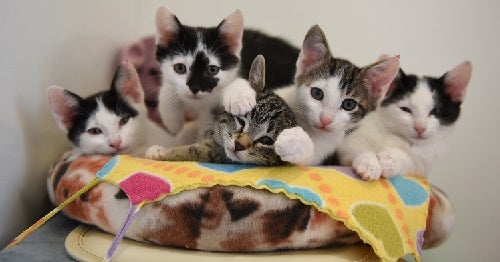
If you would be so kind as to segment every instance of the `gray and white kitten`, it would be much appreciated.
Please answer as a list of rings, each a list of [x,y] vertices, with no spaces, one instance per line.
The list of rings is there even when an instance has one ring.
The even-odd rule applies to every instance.
[[[169,134],[147,117],[147,110],[144,101],[144,93],[134,66],[128,62],[124,62],[117,70],[109,90],[103,91],[84,98],[61,87],[53,86],[48,88],[47,95],[50,109],[58,125],[63,131],[67,132],[67,136],[74,146],[74,157],[91,154],[128,154],[138,157],[144,157],[146,149],[155,144],[159,143],[167,147],[184,144],[189,141],[183,141],[182,133],[177,137]]]
[[[287,163],[303,164],[309,161],[314,150],[312,142],[302,128],[298,127],[293,113],[284,100],[277,95],[270,91],[264,90],[265,76],[265,64],[263,56],[257,56],[252,64],[249,75],[249,83],[256,91],[256,104],[250,112],[243,116],[234,115],[224,111],[214,116],[214,120],[209,128],[196,144],[166,149],[156,146],[147,150],[147,157],[156,160],[179,161],[192,161],[218,163],[243,163],[270,166],[281,165]]]
[[[255,104],[255,92],[250,86],[247,80],[238,77],[240,66],[240,52],[242,48],[243,24],[243,17],[240,11],[236,11],[227,17],[217,27],[194,27],[183,25],[179,22],[178,18],[165,7],[160,7],[156,13],[157,36],[157,45],[156,54],[163,75],[162,84],[158,97],[158,109],[163,123],[171,134],[176,134],[183,128],[186,114],[194,117],[203,125],[211,121],[211,110],[223,104],[225,110],[236,115],[243,115],[250,111]],[[199,134],[203,133],[202,127]]]
[[[363,120],[359,128],[350,135],[339,148],[338,155],[342,165],[352,165],[358,174],[365,180],[371,180],[398,175],[410,175],[424,177],[430,172],[433,162],[443,153],[448,138],[459,116],[461,106],[472,71],[471,63],[467,61],[458,65],[440,77],[419,76],[406,74],[401,70],[391,85],[388,92],[379,109],[368,116]]]
[[[333,155],[337,146],[341,143],[346,135],[357,127],[360,121],[370,112],[376,108],[391,82],[397,74],[399,66],[399,57],[395,56],[386,58],[361,68],[346,60],[333,57],[323,31],[316,24],[306,34],[296,65],[295,85],[274,91],[284,98],[294,111],[299,125],[307,132],[313,141],[315,150],[314,158],[307,164],[311,165],[332,164],[328,161]]]

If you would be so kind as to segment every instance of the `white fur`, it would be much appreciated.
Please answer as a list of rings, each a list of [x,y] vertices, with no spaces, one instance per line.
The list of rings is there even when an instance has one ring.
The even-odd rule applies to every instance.
[[[299,126],[283,130],[278,136],[275,142],[275,151],[281,158],[284,161],[291,162],[289,163],[304,165],[310,163],[314,157],[314,143],[306,132]]]
[[[211,111],[213,108],[222,104],[227,112],[238,115],[243,115],[249,112],[255,105],[255,92],[246,80],[237,78],[239,67],[229,70],[220,70],[216,76],[219,80],[218,85],[210,92],[199,92],[194,96],[187,84],[187,80],[190,73],[190,68],[194,61],[196,52],[205,52],[209,60],[211,65],[220,66],[220,63],[214,55],[206,52],[207,48],[200,44],[195,53],[184,54],[175,57],[171,60],[166,60],[162,63],[163,83],[159,93],[159,101],[158,108],[162,121],[170,133],[176,134],[181,130],[184,125],[184,116],[187,111],[195,115],[203,127],[204,125],[212,120]],[[177,63],[183,63],[186,67],[187,72],[181,75],[176,73],[172,67]],[[199,136],[203,133],[204,128],[200,128]]]
[[[98,108],[94,114],[88,119],[86,130],[96,127],[102,130],[102,134],[94,135],[85,132],[80,136],[79,145],[76,149],[81,154],[128,154],[138,157],[144,157],[147,148],[153,145],[158,144],[166,147],[170,147],[183,144],[190,142],[188,137],[184,137],[184,133],[180,133],[177,137],[166,132],[159,126],[155,123],[147,118],[146,106],[143,103],[132,105],[139,112],[137,116],[130,118],[128,122],[122,126],[119,125],[120,117],[106,109],[100,100],[98,102]],[[110,146],[111,141],[121,140],[121,146],[117,149]]]
[[[290,106],[294,111],[298,123],[310,137],[314,144],[314,157],[305,164],[310,165],[320,165],[324,159],[334,153],[336,147],[344,138],[346,130],[352,127],[349,114],[345,111],[341,109],[341,104],[344,98],[340,93],[339,84],[340,79],[336,77],[325,80],[319,80],[314,82],[309,86],[291,86],[280,89],[276,91]],[[310,94],[311,87],[316,87],[322,89],[324,94],[324,99],[321,101],[314,99]],[[331,118],[331,123],[325,127],[322,127],[320,119],[321,115]]]
[[[444,151],[447,139],[453,126],[441,126],[437,118],[429,114],[434,106],[433,95],[425,81],[420,81],[413,94],[397,102],[387,106],[381,107],[364,118],[356,131],[349,135],[338,149],[339,156],[343,165],[351,165],[366,179],[376,179],[381,176],[388,177],[400,174],[405,175],[426,176],[429,172],[434,161]],[[374,166],[378,164],[378,169],[368,174],[362,167],[370,164]],[[372,159],[367,161],[366,154],[375,155],[378,163],[374,164]],[[417,126],[425,129],[420,138],[415,128]],[[399,107],[408,107],[413,113],[404,112]]]

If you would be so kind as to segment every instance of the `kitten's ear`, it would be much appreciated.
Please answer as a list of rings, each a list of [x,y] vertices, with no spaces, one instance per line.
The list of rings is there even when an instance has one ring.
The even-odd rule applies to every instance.
[[[130,61],[134,66],[139,67],[143,65],[146,58],[147,50],[145,45],[142,40],[135,42],[128,45],[124,48],[122,52],[121,59],[123,61]]]
[[[445,91],[450,97],[453,102],[462,102],[463,99],[466,92],[467,86],[470,80],[471,75],[472,71],[472,66],[469,61],[465,61],[455,67],[443,75],[443,79]]]
[[[260,55],[259,55],[253,60],[249,73],[249,78],[250,86],[257,92],[264,90],[265,86],[265,60],[264,56]]]
[[[309,29],[306,35],[298,58],[296,64],[297,71],[296,76],[304,74],[309,72],[321,64],[325,61],[331,59],[331,54],[327,40],[323,32],[319,26],[315,25]]]
[[[379,99],[383,98],[386,94],[396,76],[398,75],[400,63],[400,59],[399,55],[395,56],[387,56],[381,57],[382,59],[372,64],[367,66],[362,69],[363,73],[363,80],[367,86],[371,95],[375,98]]]
[[[224,19],[217,27],[218,30],[224,41],[228,45],[230,52],[231,52],[239,57],[242,46],[242,40],[244,28],[243,16],[240,10],[237,10]]]
[[[115,75],[112,87],[128,101],[136,104],[140,103],[144,103],[144,92],[142,87],[136,70],[134,66],[128,61],[124,61],[119,67]]]
[[[78,109],[81,98],[77,95],[61,87],[55,86],[50,86],[47,91],[48,104],[55,119],[59,128],[66,132],[72,127],[73,123],[73,117]]]
[[[157,42],[159,45],[166,46],[173,40],[177,37],[181,24],[175,15],[165,6],[158,7],[156,14],[156,18],[157,38]]]

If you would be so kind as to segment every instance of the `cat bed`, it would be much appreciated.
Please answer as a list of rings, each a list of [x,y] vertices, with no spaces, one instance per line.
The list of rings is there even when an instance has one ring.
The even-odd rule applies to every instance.
[[[238,262],[248,262],[286,260],[291,262],[296,261],[337,262],[355,261],[364,262],[371,262],[380,261],[371,248],[367,245],[358,244],[349,246],[308,250],[247,253],[207,252],[173,248],[145,243],[127,239],[124,239],[120,244],[113,258],[114,261],[127,262],[133,262],[140,261],[144,262],[167,261],[228,262],[240,261]],[[97,261],[106,255],[107,249],[111,244],[114,236],[93,227],[81,225],[71,231],[66,239],[65,244],[66,250],[71,256],[79,261]]]
[[[60,206],[13,241],[14,245],[50,217],[65,206],[64,213],[70,217],[117,235],[108,253],[108,259],[112,255],[122,237],[167,246],[210,251],[246,252],[306,249],[364,242],[371,246],[378,257],[385,261],[394,261],[408,254],[420,260],[421,250],[430,200],[436,197],[435,190],[423,179],[397,176],[393,178],[370,182],[363,181],[348,167],[305,167],[301,166],[261,167],[246,165],[228,165],[187,162],[161,162],[122,155],[114,157],[106,156],[84,156],[74,160],[63,157],[50,172],[48,180],[49,195],[54,203]]]

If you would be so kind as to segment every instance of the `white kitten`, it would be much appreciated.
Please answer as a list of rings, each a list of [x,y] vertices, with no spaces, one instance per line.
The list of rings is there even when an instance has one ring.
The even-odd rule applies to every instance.
[[[444,151],[447,139],[459,116],[461,104],[473,69],[469,61],[460,64],[439,78],[429,77],[418,77],[414,75],[407,75],[401,70],[389,89],[386,97],[383,101],[380,108],[365,118],[358,129],[348,136],[338,150],[338,155],[343,165],[352,165],[357,172],[366,180],[378,179],[380,176],[389,177],[400,175],[426,176],[429,172],[433,163]]]
[[[157,58],[161,65],[163,76],[163,82],[159,92],[159,101],[158,108],[162,121],[170,133],[175,134],[181,130],[184,124],[184,116],[187,112],[194,115],[201,124],[200,134],[205,130],[206,124],[212,120],[211,110],[222,104],[228,112],[237,115],[243,115],[250,111],[256,103],[255,98],[255,92],[246,80],[238,78],[240,55],[242,47],[243,25],[243,17],[240,11],[236,11],[221,22],[217,27],[207,28],[185,26],[165,7],[160,7],[156,13],[157,35]]]
[[[66,132],[69,139],[75,147],[74,157],[86,154],[128,154],[138,157],[144,157],[147,148],[155,144],[161,144],[166,147],[190,143],[189,132],[182,132],[176,137],[167,133],[159,126],[147,117],[147,111],[144,101],[144,94],[136,71],[132,64],[125,62],[118,68],[110,89],[93,95],[87,98],[83,98],[61,87],[53,86],[48,89],[47,94],[50,108],[60,128]]]

